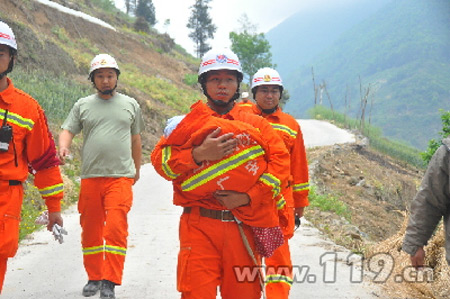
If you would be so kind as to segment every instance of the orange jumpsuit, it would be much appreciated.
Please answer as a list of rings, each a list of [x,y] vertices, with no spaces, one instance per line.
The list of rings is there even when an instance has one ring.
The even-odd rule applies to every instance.
[[[63,196],[63,184],[59,167],[60,162],[56,155],[56,150],[52,135],[49,131],[44,111],[32,97],[20,90],[14,87],[11,80],[7,77],[8,87],[0,93],[0,127],[3,122],[7,111],[7,124],[11,126],[13,131],[13,141],[11,141],[7,152],[0,151],[0,293],[1,291],[6,270],[7,259],[15,255],[18,248],[20,215],[23,198],[23,189],[22,184],[27,178],[29,172],[35,175],[34,182],[46,204],[49,212],[57,212],[61,210],[60,203]]]
[[[279,206],[280,223],[285,237],[285,241],[283,245],[276,250],[272,256],[265,259],[266,269],[267,274],[266,281],[266,293],[268,299],[281,298],[288,298],[290,288],[293,282],[292,277],[292,264],[288,241],[293,236],[294,228],[294,221],[293,208],[304,207],[308,206],[309,179],[306,153],[301,129],[297,121],[293,117],[286,113],[282,112],[279,107],[273,114],[264,114],[256,105],[253,109],[253,113],[260,115],[267,119],[272,126],[282,138],[290,154],[291,164],[291,174],[288,187],[281,192],[286,200],[286,205],[283,207]]]
[[[183,188],[183,183],[194,172],[199,173],[210,166],[209,163],[196,164],[192,157],[191,151],[196,142],[187,142],[195,139],[195,135],[188,139],[185,134],[169,135],[168,140],[163,137],[156,146],[152,154],[152,162],[157,172],[165,178],[173,181],[174,191],[174,204],[182,206],[189,211],[182,214],[180,221],[180,250],[178,258],[177,288],[182,294],[182,298],[216,298],[216,288],[220,285],[222,298],[260,298],[261,292],[258,276],[246,280],[238,275],[242,271],[254,271],[253,262],[244,246],[236,222],[213,219],[202,214],[202,210],[215,210],[220,212],[226,209],[205,190],[206,196],[194,194]],[[246,178],[236,173],[228,172],[229,176],[224,181],[222,177],[212,179],[208,182],[210,190],[226,188],[246,192],[251,200],[250,204],[233,210],[233,215],[244,223],[244,231],[254,252],[254,239],[251,227],[278,227],[278,217],[274,200],[286,183],[289,173],[289,156],[283,142],[266,121],[262,118],[243,112],[236,105],[227,115],[219,115],[200,101],[191,107],[191,112],[186,117],[201,111],[205,112],[210,116],[243,122],[242,127],[249,124],[253,125],[236,132],[235,137],[246,130],[258,129],[266,155],[267,166],[259,177],[250,177]],[[191,125],[202,127],[202,121],[195,122]],[[178,143],[170,140],[179,135]],[[221,123],[224,131],[228,129],[225,124]],[[230,157],[226,157],[220,161],[227,161]],[[205,135],[197,141],[202,142]],[[260,167],[265,163],[260,161]]]

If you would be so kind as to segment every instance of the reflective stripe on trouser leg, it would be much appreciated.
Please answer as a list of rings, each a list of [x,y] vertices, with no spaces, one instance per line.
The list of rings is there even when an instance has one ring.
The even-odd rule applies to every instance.
[[[90,179],[82,179],[81,184],[78,208],[80,215],[80,222],[82,229],[81,239],[83,254],[83,263],[89,280],[101,280],[104,257],[103,227],[105,219],[105,214],[102,202],[102,196],[104,187],[102,178],[94,178]]]
[[[284,244],[277,249],[271,257],[265,259],[266,271],[266,293],[267,299],[287,299],[289,294],[290,289],[292,284],[292,265],[289,247],[288,242],[289,238],[285,238]]]
[[[104,204],[106,212],[106,217],[104,230],[105,248],[105,262],[103,268],[103,279],[109,280],[119,285],[122,283],[122,279],[125,259],[127,248],[128,226],[127,219],[127,215],[130,209],[132,202],[132,187],[133,179],[125,178],[120,178],[118,179],[110,179],[104,200]]]
[[[107,279],[117,284],[121,284],[127,245],[128,228],[127,221],[127,214],[130,209],[132,202],[132,179],[126,178],[96,178],[82,180],[82,190],[80,194],[80,200],[79,207],[81,214],[81,221],[83,229],[82,239],[84,262],[86,270],[90,280],[96,280]]]

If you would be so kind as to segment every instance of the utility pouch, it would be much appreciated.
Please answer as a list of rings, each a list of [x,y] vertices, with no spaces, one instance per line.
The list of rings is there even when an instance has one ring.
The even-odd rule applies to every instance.
[[[11,142],[13,135],[12,127],[6,123],[8,110],[6,110],[5,113],[3,123],[1,127],[0,128],[0,151],[5,152],[9,151],[9,145]]]
[[[9,149],[9,145],[12,139],[12,127],[8,125],[7,125],[0,127],[0,151],[5,152],[7,152]]]

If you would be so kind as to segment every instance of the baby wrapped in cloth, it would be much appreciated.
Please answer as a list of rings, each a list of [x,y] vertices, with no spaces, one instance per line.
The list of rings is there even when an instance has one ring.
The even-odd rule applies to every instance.
[[[174,204],[185,206],[201,206],[209,209],[222,210],[227,209],[215,199],[213,195],[216,190],[229,190],[246,193],[256,183],[267,167],[269,148],[258,129],[246,123],[236,120],[231,120],[214,117],[203,103],[199,102],[192,106],[191,112],[185,116],[177,116],[170,119],[164,131],[165,138],[163,146],[180,146],[184,148],[190,148],[200,145],[208,134],[221,127],[220,135],[232,132],[237,140],[237,146],[234,152],[220,160],[203,162],[199,167],[183,174],[174,179]],[[251,227],[254,234],[256,249],[260,254],[267,257],[272,255],[273,251],[284,242],[281,230],[279,226],[266,227],[267,221],[274,212],[277,216],[274,206],[277,198],[270,198],[256,210],[248,205],[236,208],[232,210],[233,215],[240,221]],[[182,202],[178,202],[177,194],[182,194]]]

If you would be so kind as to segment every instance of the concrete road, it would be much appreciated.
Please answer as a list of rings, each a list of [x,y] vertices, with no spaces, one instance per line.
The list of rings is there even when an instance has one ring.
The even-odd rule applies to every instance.
[[[141,179],[134,187],[134,203],[129,216],[129,247],[125,266],[123,285],[116,288],[116,297],[120,299],[131,298],[155,299],[180,298],[179,294],[176,290],[176,261],[178,249],[178,220],[182,208],[172,205],[172,193],[171,184],[157,175],[149,163],[142,167]],[[34,298],[40,299],[63,298],[84,298],[81,294],[81,290],[87,279],[83,266],[80,239],[80,229],[76,207],[72,207],[64,214],[64,225],[69,233],[63,244],[56,243],[48,231],[38,231],[22,242],[17,256],[9,261],[3,292],[2,299]],[[358,258],[345,249],[334,244],[323,236],[303,218],[303,223],[291,240],[292,259],[295,266],[295,276],[290,298],[380,298],[380,292],[372,285],[360,282],[364,274],[358,264]],[[315,128],[314,123],[301,120],[307,145],[310,137],[319,134],[323,137],[328,135],[334,138],[340,134],[348,137],[347,133],[335,127],[328,128],[322,132],[310,134],[308,128]],[[337,143],[350,142],[345,137]]]

